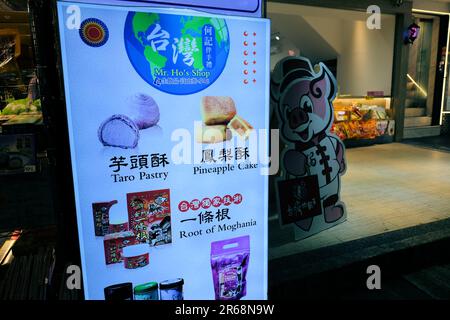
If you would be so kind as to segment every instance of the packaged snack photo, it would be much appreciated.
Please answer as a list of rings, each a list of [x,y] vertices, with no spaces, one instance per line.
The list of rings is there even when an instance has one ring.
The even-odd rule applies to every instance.
[[[127,200],[130,230],[134,231],[137,240],[142,243],[147,243],[151,246],[156,246],[171,243],[171,221],[170,217],[171,213],[170,206],[170,190],[165,188],[164,190],[160,190],[132,193],[127,193]]]
[[[240,237],[221,241],[213,242],[211,245],[211,265],[213,276],[213,280],[216,300],[239,300],[247,294],[247,284],[246,277],[249,263],[250,253],[250,236],[246,236]]]

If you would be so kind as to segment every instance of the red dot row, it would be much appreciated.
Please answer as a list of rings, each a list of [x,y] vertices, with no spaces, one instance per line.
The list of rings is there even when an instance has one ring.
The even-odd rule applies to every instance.
[[[247,85],[251,82],[256,83],[256,79],[251,80],[247,79],[244,79],[243,82],[246,86]],[[243,73],[247,76],[251,73],[250,72],[248,69],[244,69]],[[250,42],[246,40],[245,39],[243,43],[245,47],[248,47]],[[250,54],[248,50],[245,50],[243,53],[245,57],[249,56]],[[247,31],[244,31],[243,36],[245,37],[247,37],[251,34]],[[249,65],[249,61],[248,60],[244,60],[244,65],[247,66]],[[255,48],[257,44],[256,41],[253,41],[253,45]],[[257,35],[257,33],[256,32],[252,32],[253,36],[256,37]],[[253,60],[253,65],[257,65],[257,61],[255,60]],[[256,56],[257,52],[255,51],[253,51],[253,56]],[[256,74],[256,69],[253,69],[253,74]]]

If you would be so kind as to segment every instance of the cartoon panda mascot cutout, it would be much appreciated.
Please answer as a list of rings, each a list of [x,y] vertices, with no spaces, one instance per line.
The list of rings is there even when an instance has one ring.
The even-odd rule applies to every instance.
[[[333,121],[334,114],[332,102],[336,95],[337,88],[335,77],[324,64],[320,63],[313,68],[310,61],[303,57],[287,57],[279,62],[274,69],[271,82],[271,101],[273,108],[277,111],[282,140],[287,146],[282,153],[282,175],[277,184],[277,192],[281,224],[296,224],[296,239],[301,239],[307,237],[345,221],[346,217],[346,209],[344,203],[340,201],[340,176],[346,172],[345,147],[339,138],[330,132]]]

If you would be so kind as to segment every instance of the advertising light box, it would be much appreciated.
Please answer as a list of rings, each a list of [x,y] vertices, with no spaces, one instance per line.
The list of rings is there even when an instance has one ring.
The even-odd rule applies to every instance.
[[[73,0],[72,2],[103,4],[107,5],[144,6],[179,8],[185,8],[216,14],[222,14],[251,17],[262,17],[265,1],[259,0],[240,0],[238,1],[222,0],[148,0]]]
[[[268,164],[269,66],[269,20],[215,15],[177,9],[111,6],[65,2],[58,2],[58,11],[70,144],[85,295],[86,299],[129,299],[148,300],[211,299],[222,300],[267,299],[267,259],[268,178],[265,172]]]

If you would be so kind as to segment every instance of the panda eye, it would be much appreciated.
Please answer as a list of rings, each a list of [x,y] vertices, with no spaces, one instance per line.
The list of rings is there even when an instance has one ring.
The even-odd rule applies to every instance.
[[[312,113],[313,105],[311,99],[306,95],[305,95],[301,97],[300,103],[300,107],[305,111],[309,113]]]

